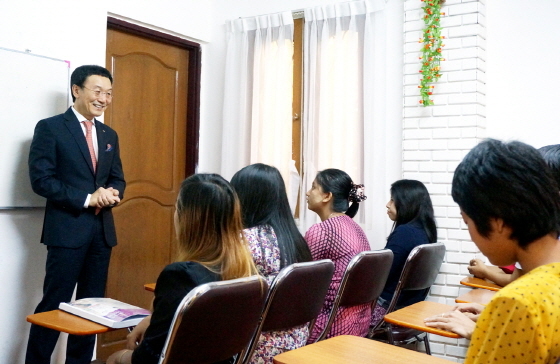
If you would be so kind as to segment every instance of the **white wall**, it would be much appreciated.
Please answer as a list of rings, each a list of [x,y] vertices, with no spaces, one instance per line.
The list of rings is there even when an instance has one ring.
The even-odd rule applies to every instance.
[[[58,0],[46,2],[30,0],[23,0],[18,2],[0,1],[0,46],[23,51],[28,50],[35,54],[72,61],[72,69],[79,65],[89,63],[104,64],[105,60],[106,12],[103,6],[92,6],[82,2],[74,2],[70,0]],[[84,18],[82,14],[89,14]]]
[[[159,0],[156,2],[151,1],[125,0],[107,1],[107,8],[110,13],[115,15],[119,15],[138,24],[153,28],[158,27],[164,31],[170,33],[199,42],[210,42],[212,39],[212,29],[214,21],[214,17],[212,13],[214,1],[186,0]]]
[[[26,348],[29,325],[25,320],[25,316],[32,313],[41,297],[42,281],[46,256],[46,250],[39,245],[40,233],[40,226],[42,226],[43,212],[42,210],[0,211],[0,242],[3,252],[0,256],[0,279],[4,284],[2,299],[0,303],[0,312],[4,313],[0,318],[0,326],[6,328],[0,332],[0,363],[16,363],[23,362],[23,354]]]
[[[488,52],[487,85],[487,114],[488,118],[487,133],[488,137],[503,139],[517,139],[532,145],[538,148],[545,145],[560,143],[560,120],[556,106],[560,99],[560,24],[557,20],[557,15],[560,11],[560,3],[556,0],[544,0],[529,2],[521,0],[495,1],[486,1],[488,22],[487,35]]]
[[[454,170],[465,154],[485,136],[485,101],[486,37],[484,0],[463,2],[459,0],[447,0],[442,10],[448,15],[441,18],[442,33],[445,37],[442,55],[446,59],[441,64],[442,76],[433,89],[434,106],[425,107],[419,104],[420,99],[418,91],[421,47],[417,40],[422,37],[424,26],[422,4],[419,0],[405,0],[405,78],[405,98],[403,140],[403,177],[420,180],[425,183],[431,196],[438,229],[438,241],[446,244],[446,255],[438,276],[430,291],[429,300],[452,304],[462,289],[459,281],[468,273],[466,266],[478,250],[472,242],[459,213],[459,208],[451,197],[451,183]],[[450,339],[435,335],[430,335],[432,354],[462,363],[468,342],[464,339]]]

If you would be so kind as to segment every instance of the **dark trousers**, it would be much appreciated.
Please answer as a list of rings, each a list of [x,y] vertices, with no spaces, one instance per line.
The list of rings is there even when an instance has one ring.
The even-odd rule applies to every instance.
[[[35,313],[45,312],[58,309],[59,302],[70,302],[76,284],[76,299],[91,297],[104,297],[111,249],[105,242],[100,214],[91,232],[92,239],[87,244],[75,249],[61,247],[47,246],[48,250],[42,300],[36,308]],[[49,364],[51,356],[59,336],[58,331],[31,324],[25,364]],[[95,335],[79,336],[69,334],[67,346],[66,364],[89,364],[92,359],[95,342]]]

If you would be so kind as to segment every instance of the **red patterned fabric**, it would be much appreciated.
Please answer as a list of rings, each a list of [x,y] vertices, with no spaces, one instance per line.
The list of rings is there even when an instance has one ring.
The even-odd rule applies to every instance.
[[[370,250],[370,246],[366,236],[361,227],[348,216],[344,215],[330,218],[320,223],[314,225],[307,231],[305,238],[314,260],[331,259],[335,266],[333,279],[328,291],[324,305],[318,317],[313,330],[309,338],[308,343],[315,341],[324,328],[334,302],[335,297],[346,268],[351,259],[360,252]],[[354,307],[344,308],[339,308],[328,337],[343,335],[365,336],[368,332],[371,316],[371,306],[367,304]]]

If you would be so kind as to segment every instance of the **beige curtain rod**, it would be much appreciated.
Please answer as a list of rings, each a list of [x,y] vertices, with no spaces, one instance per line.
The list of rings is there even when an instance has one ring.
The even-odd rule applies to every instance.
[[[293,20],[294,19],[299,19],[304,18],[304,10],[295,10],[297,11],[292,11]]]
[[[300,10],[293,10],[292,13],[293,19],[297,19],[304,18],[304,10],[302,9]],[[253,18],[256,16],[252,16],[248,17],[239,17],[239,19],[244,19]],[[270,13],[272,14],[268,14],[258,15],[259,16],[276,14],[278,13]]]

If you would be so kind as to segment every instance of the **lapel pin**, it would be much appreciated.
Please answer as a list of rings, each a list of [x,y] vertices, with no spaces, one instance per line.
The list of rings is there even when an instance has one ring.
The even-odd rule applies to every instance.
[[[113,148],[111,144],[107,144],[107,147],[105,151],[108,152],[112,150]]]

